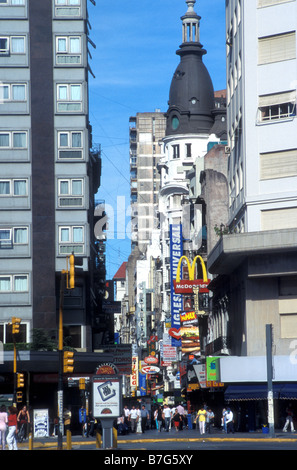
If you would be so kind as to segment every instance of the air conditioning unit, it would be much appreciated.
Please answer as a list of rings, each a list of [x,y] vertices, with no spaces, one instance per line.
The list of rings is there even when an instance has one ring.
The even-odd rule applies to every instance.
[[[229,154],[228,155],[231,153],[231,149],[230,146],[225,146],[225,154]]]

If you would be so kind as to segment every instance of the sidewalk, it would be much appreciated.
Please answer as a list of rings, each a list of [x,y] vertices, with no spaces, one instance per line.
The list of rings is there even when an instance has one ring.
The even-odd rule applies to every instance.
[[[163,431],[159,432],[155,429],[146,431],[144,434],[129,434],[125,436],[118,436],[118,442],[124,443],[124,442],[154,440],[190,440],[211,440],[215,441],[222,440],[245,440],[266,439],[279,440],[283,441],[288,439],[291,441],[297,441],[297,433],[285,432],[281,430],[275,430],[274,437],[259,430],[254,432],[237,432],[227,434],[216,428],[212,432],[201,435],[199,431],[186,429],[176,432],[173,428],[168,432]]]
[[[132,443],[155,442],[160,440],[185,442],[194,441],[203,441],[216,442],[225,440],[232,441],[243,441],[250,442],[261,439],[270,440],[274,442],[297,442],[297,433],[285,432],[281,430],[276,430],[274,436],[259,431],[242,433],[243,432],[236,432],[233,434],[227,434],[218,429],[214,429],[213,432],[202,435],[196,430],[191,430],[185,429],[181,431],[177,432],[173,429],[168,432],[162,431],[160,434],[156,429],[151,429],[143,433],[137,433],[125,435],[117,435],[118,444],[122,445]],[[33,443],[33,450],[51,450],[57,448],[57,438],[49,437],[47,438],[34,438]],[[86,438],[79,435],[74,435],[71,440],[73,448],[76,446],[94,445],[96,448],[96,441],[95,437]],[[18,444],[19,450],[28,450],[29,446],[28,441]],[[63,439],[63,448],[66,448],[66,436]]]

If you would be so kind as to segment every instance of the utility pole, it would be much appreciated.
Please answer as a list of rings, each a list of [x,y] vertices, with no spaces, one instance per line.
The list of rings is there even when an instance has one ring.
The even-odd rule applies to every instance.
[[[274,412],[273,389],[273,385],[272,381],[273,375],[272,350],[272,325],[267,323],[266,328],[266,346],[267,368],[267,374],[268,396],[268,420],[269,432],[272,438],[275,436],[274,419]]]
[[[59,422],[58,431],[58,444],[57,446],[58,450],[62,450],[63,446],[62,439],[63,441],[63,432],[64,428],[63,423],[64,403],[63,396],[63,374],[69,372],[73,372],[73,357],[74,353],[69,351],[63,352],[63,314],[64,294],[65,288],[70,289],[75,289],[75,264],[82,265],[82,260],[77,260],[72,253],[67,259],[67,269],[61,271],[60,288],[59,311],[58,338],[58,352],[59,356],[58,383],[58,418]]]

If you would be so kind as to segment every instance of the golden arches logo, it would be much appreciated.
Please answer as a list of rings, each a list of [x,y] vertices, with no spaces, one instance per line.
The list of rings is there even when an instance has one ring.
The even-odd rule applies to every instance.
[[[183,255],[180,259],[177,268],[176,278],[176,282],[180,282],[181,278],[181,265],[183,260],[186,260],[187,266],[188,266],[189,278],[190,281],[194,281],[195,273],[195,266],[198,259],[200,260],[201,268],[202,266],[203,280],[204,282],[208,282],[207,272],[203,258],[199,255],[197,255],[194,259],[192,265],[189,260],[186,256]]]

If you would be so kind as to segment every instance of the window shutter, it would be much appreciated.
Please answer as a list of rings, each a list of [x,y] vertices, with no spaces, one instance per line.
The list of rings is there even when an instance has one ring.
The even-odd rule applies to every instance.
[[[293,149],[280,152],[266,153],[260,155],[260,177],[262,180],[297,176],[297,149]]]
[[[278,230],[285,229],[296,228],[297,224],[297,207],[290,208],[278,209],[270,210],[266,210],[261,212],[261,230]]]
[[[261,38],[259,38],[258,51],[258,61],[259,65],[260,65],[297,58],[296,57],[296,32],[289,32],[291,33],[282,34]]]

